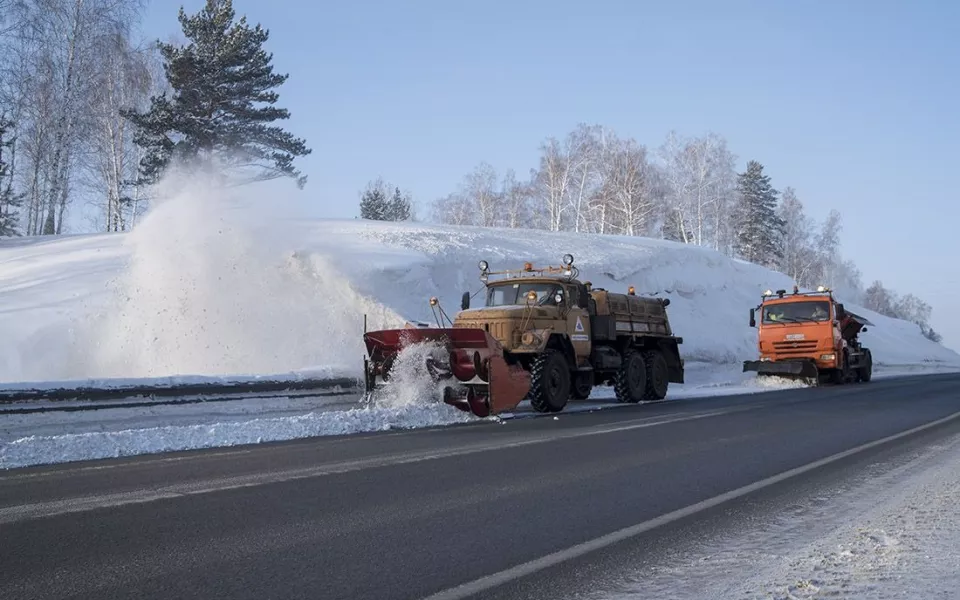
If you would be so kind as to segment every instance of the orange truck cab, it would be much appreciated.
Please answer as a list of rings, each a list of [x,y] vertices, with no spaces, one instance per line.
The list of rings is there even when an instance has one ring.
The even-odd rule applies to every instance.
[[[830,289],[820,286],[816,292],[800,292],[795,285],[791,295],[784,290],[766,291],[759,306],[750,310],[750,327],[758,327],[758,342],[759,360],[745,361],[743,365],[744,372],[819,380],[825,376],[835,383],[870,381],[872,374],[872,356],[869,349],[862,346],[858,338],[859,333],[867,331],[866,325],[874,326],[867,319],[844,309],[843,304],[836,301]]]

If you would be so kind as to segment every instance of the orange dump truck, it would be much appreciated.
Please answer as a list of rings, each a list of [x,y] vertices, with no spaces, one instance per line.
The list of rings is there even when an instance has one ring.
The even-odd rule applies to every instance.
[[[750,327],[758,327],[758,342],[759,360],[744,362],[743,371],[783,377],[821,381],[825,378],[834,383],[870,381],[872,374],[872,356],[869,349],[861,345],[857,335],[874,325],[863,317],[846,310],[829,289],[821,286],[816,292],[800,292],[795,285],[791,295],[784,290],[766,291],[759,306],[750,310]]]

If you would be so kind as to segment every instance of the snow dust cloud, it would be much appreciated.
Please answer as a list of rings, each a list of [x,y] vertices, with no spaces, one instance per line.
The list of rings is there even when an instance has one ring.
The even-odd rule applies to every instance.
[[[112,377],[149,377],[192,374],[219,375],[286,372],[320,365],[359,374],[364,350],[361,342],[364,302],[322,257],[302,253],[292,246],[290,231],[298,225],[299,205],[306,201],[290,181],[285,188],[261,184],[227,187],[213,174],[200,175],[194,170],[188,175],[173,171],[159,186],[159,197],[143,219],[124,241],[130,250],[128,266],[113,283],[112,300],[88,322],[76,326],[69,359],[59,376],[63,378]],[[276,189],[291,189],[286,195]]]

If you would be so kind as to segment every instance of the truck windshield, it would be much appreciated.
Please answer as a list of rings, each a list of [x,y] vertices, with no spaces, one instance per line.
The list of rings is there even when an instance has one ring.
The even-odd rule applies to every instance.
[[[772,324],[785,322],[789,323],[802,322],[815,322],[828,321],[830,317],[829,302],[825,301],[798,301],[800,302],[781,303],[765,306],[763,312],[763,323]]]
[[[487,293],[486,307],[491,307],[513,305],[523,305],[527,303],[526,296],[532,289],[537,295],[536,305],[552,305],[556,303],[554,298],[557,292],[561,290],[561,285],[540,282],[540,283],[515,282],[489,286]]]

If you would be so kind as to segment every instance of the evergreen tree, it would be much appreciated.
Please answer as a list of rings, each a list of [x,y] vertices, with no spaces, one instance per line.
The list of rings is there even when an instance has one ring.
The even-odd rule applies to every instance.
[[[0,237],[20,235],[17,229],[19,222],[19,209],[23,201],[23,194],[15,194],[13,187],[13,174],[10,162],[15,140],[12,136],[13,124],[5,115],[0,115]]]
[[[364,219],[373,220],[388,220],[391,212],[391,202],[386,193],[386,188],[382,180],[378,179],[368,184],[367,189],[361,194],[360,207],[360,217]]]
[[[784,255],[782,245],[785,225],[777,210],[777,191],[770,185],[770,176],[763,174],[763,165],[756,161],[749,161],[745,172],[737,175],[737,183],[738,201],[734,218],[736,226],[736,251],[743,259],[766,267],[775,268]]]
[[[173,160],[182,160],[185,166],[208,163],[215,158],[225,164],[243,169],[252,167],[260,172],[252,179],[263,180],[285,176],[294,177],[301,189],[307,180],[292,164],[295,157],[311,153],[302,140],[269,123],[290,117],[288,110],[275,107],[279,95],[273,89],[285,82],[289,76],[273,73],[272,56],[261,48],[270,34],[258,24],[251,28],[243,16],[236,24],[231,0],[207,0],[204,9],[189,17],[181,6],[178,19],[189,43],[183,47],[158,42],[167,79],[173,91],[171,96],[151,97],[151,108],[145,114],[127,110],[121,113],[137,127],[136,143],[145,149],[145,155],[141,163],[141,183],[153,183],[160,177]]]
[[[386,220],[397,221],[405,221],[410,219],[411,213],[411,201],[409,197],[402,195],[399,187],[397,187],[391,200],[387,211]]]

